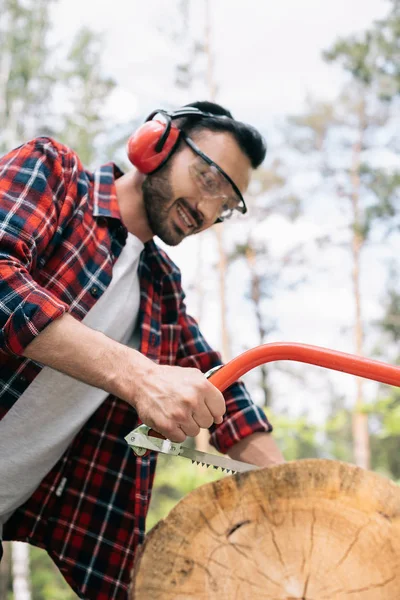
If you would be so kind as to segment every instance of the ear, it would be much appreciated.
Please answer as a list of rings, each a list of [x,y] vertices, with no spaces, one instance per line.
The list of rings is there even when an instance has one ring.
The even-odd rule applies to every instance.
[[[163,143],[162,139],[166,132],[166,123],[156,119],[144,123],[136,132],[132,134],[128,141],[127,148],[128,157],[130,161],[141,173],[150,174],[161,166],[169,157],[176,147],[179,139],[180,130],[171,123],[168,133]]]

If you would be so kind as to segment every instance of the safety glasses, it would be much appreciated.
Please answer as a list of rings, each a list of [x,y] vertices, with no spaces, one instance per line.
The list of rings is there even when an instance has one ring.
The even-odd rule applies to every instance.
[[[247,208],[241,192],[234,182],[225,172],[222,168],[200,150],[193,140],[184,134],[181,134],[183,139],[196,155],[197,159],[190,165],[189,170],[191,177],[198,188],[203,195],[224,201],[221,207],[220,213],[216,222],[221,222],[231,217],[235,210],[243,214],[247,213]]]

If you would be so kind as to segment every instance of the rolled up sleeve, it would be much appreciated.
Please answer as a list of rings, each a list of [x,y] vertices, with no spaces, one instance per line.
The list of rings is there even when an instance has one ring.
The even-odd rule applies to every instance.
[[[41,138],[17,148],[0,159],[0,349],[7,353],[21,355],[28,344],[49,324],[68,310],[68,306],[34,280],[33,274],[40,266],[38,262],[57,230],[57,218],[64,189],[62,184],[63,172],[61,160],[48,138]]]

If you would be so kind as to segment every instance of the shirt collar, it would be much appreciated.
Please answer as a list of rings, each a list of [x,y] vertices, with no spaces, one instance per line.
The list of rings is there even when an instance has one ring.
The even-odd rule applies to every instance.
[[[123,173],[115,163],[110,162],[103,165],[96,169],[93,174],[94,180],[94,200],[93,215],[96,217],[109,217],[121,220],[121,216],[116,193],[115,180],[122,176]]]

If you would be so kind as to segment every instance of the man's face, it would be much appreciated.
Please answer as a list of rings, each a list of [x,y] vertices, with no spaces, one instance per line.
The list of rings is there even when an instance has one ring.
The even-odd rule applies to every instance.
[[[161,170],[145,178],[142,189],[145,209],[151,230],[165,243],[172,246],[179,244],[184,238],[204,230],[213,225],[224,209],[235,204],[236,195],[231,185],[224,180],[224,193],[220,195],[207,192],[200,186],[198,172],[203,178],[202,169],[206,170],[207,165],[182,139],[179,149]],[[231,134],[223,132],[219,133],[202,130],[193,138],[200,150],[224,170],[243,194],[248,186],[251,173],[251,165],[249,160],[239,147]]]

